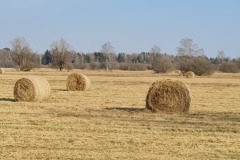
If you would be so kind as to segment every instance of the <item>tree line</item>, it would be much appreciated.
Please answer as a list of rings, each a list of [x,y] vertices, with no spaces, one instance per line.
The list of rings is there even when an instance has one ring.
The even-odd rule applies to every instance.
[[[217,70],[224,72],[228,72],[233,73],[240,72],[240,58],[231,59],[226,57],[224,51],[218,51],[217,56],[209,58],[204,54],[204,50],[193,43],[193,40],[189,38],[182,39],[178,48],[176,56],[162,53],[160,47],[155,45],[148,52],[134,53],[115,53],[114,49],[110,42],[103,43],[101,50],[93,53],[87,53],[77,52],[71,49],[70,45],[64,38],[57,41],[53,41],[49,48],[41,55],[33,52],[30,46],[23,37],[17,37],[12,41],[10,42],[11,46],[10,48],[6,48],[0,49],[0,67],[8,68],[13,67],[22,71],[29,71],[34,68],[43,67],[55,68],[61,71],[64,69],[69,70],[74,69],[85,69],[98,70],[102,69],[107,70],[133,70],[131,71],[153,70],[157,73],[165,73],[172,70],[178,69],[183,72],[192,71],[198,75],[205,75],[210,74]]]

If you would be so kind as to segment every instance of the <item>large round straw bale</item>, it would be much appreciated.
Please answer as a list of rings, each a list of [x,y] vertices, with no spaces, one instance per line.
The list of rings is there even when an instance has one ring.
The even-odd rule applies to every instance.
[[[38,76],[30,76],[19,79],[15,84],[14,87],[14,97],[16,100],[17,101],[29,101],[33,102],[46,100],[49,98],[50,94],[50,86],[46,78]]]
[[[159,112],[174,113],[188,113],[190,106],[191,100],[191,96],[190,91],[187,85],[184,83],[180,81],[175,81],[167,79],[163,79],[157,81],[153,83],[149,89],[146,99],[146,108],[150,109],[151,111],[156,112],[161,111]]]
[[[6,71],[2,68],[0,68],[0,74],[6,73],[4,72]]]
[[[88,77],[82,74],[78,73],[73,73],[69,75],[67,79],[67,85],[66,83],[67,90],[76,91],[81,91],[88,90],[90,88],[91,82],[88,78]]]
[[[190,71],[189,71],[185,73],[185,77],[188,78],[194,78],[195,76],[194,72]]]

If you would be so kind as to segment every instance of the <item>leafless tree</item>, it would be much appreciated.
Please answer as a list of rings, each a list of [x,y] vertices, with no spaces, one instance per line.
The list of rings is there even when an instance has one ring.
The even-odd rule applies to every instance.
[[[184,38],[186,39],[182,39],[180,42],[180,47],[177,48],[177,53],[178,51],[177,55],[180,56],[202,56],[204,55],[204,51],[201,47],[201,49],[199,49],[197,44],[194,44],[192,39],[188,38]]]
[[[223,63],[223,61],[224,61],[226,57],[225,58],[225,54],[223,50],[219,50],[217,56],[217,60],[219,63]]]
[[[62,38],[58,41],[56,41],[52,42],[51,47],[51,51],[50,51],[52,55],[53,59],[53,64],[52,64],[54,68],[59,68],[60,72],[61,71],[68,66],[66,65],[71,63],[71,53],[70,55],[71,51],[69,43],[64,39]]]
[[[70,55],[71,55],[71,60],[73,64],[74,69],[75,68],[81,68],[81,66],[83,63],[83,58],[82,54],[84,53],[78,53],[73,51]]]
[[[17,37],[12,41],[11,42],[11,46],[10,53],[12,60],[17,66],[20,70],[24,71],[28,71],[32,69],[34,66],[35,68],[38,61],[39,63],[39,57],[38,55],[33,53],[31,49],[29,44],[27,43],[23,37]]]
[[[116,57],[114,49],[110,42],[105,42],[107,43],[103,44],[101,51],[105,56],[106,58],[105,62],[106,68],[106,70],[111,69],[112,65],[115,61]]]
[[[14,66],[14,62],[13,62],[10,54],[10,50],[8,49],[0,49],[0,67],[6,67],[4,68],[13,67]]]
[[[161,50],[159,46],[155,45],[151,48],[150,53],[156,54],[160,54],[161,52]]]
[[[155,45],[154,44],[153,48],[150,49],[149,53],[148,60],[151,65],[153,65],[154,59],[158,56],[156,55],[160,55],[161,54],[161,50],[159,46]]]

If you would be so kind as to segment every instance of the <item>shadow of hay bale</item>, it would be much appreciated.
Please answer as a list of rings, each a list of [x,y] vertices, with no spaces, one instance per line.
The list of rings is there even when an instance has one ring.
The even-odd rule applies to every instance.
[[[16,100],[12,98],[0,98],[0,101],[15,102],[16,102]]]
[[[132,108],[124,107],[126,108],[122,107],[115,107],[113,108],[103,108],[106,110],[116,110],[120,111],[135,112],[144,112],[149,111],[145,108]]]

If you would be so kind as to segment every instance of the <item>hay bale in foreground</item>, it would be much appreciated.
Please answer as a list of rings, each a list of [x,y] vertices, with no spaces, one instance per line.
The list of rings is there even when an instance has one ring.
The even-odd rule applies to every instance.
[[[158,111],[162,112],[171,113],[188,113],[189,111],[190,106],[191,102],[191,96],[190,91],[187,85],[184,83],[180,81],[175,81],[167,79],[162,79],[164,80],[159,80],[153,83],[151,87],[149,89],[146,99],[146,108],[154,112],[158,112]]]
[[[5,72],[6,71],[2,68],[0,68],[0,74],[4,74]]]
[[[185,77],[188,78],[194,78],[195,76],[194,72],[190,71],[189,71],[185,73]]]
[[[91,82],[88,78],[88,77],[82,74],[77,73],[73,73],[69,75],[67,79],[67,85],[66,83],[67,90],[76,91],[84,91],[89,89],[91,84]]]
[[[18,101],[37,102],[41,101],[46,100],[49,98],[50,94],[50,86],[46,78],[38,76],[29,76],[20,79],[15,83],[14,88],[14,98]]]

